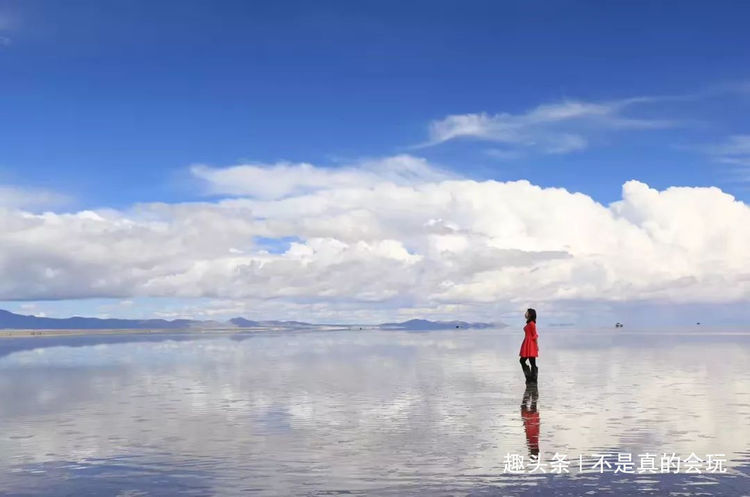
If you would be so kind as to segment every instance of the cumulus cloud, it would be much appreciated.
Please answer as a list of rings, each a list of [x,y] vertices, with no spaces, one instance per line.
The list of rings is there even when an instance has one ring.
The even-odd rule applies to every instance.
[[[347,176],[359,174],[353,170],[341,173],[312,166],[300,167],[280,179],[276,167],[193,169],[214,191],[246,196],[209,202],[140,204],[128,209],[35,214],[21,209],[0,208],[0,300],[166,297],[209,298],[235,309],[251,301],[257,317],[266,309],[309,310],[308,320],[330,315],[336,304],[362,319],[372,309],[474,309],[509,303],[583,301],[745,302],[750,299],[750,207],[717,188],[673,187],[660,191],[634,180],[623,184],[621,200],[605,206],[586,195],[559,188],[543,188],[524,181],[505,182],[447,178],[424,161],[400,157],[420,164],[419,176],[395,180],[388,173],[380,177],[365,169],[362,184]],[[294,237],[286,250],[270,253],[258,239]],[[333,177],[333,184],[321,184],[320,177]],[[272,194],[255,186],[268,184]]]
[[[501,113],[496,114],[474,113],[450,115],[432,122],[429,129],[429,142],[425,145],[433,145],[460,138],[466,138],[496,142],[514,147],[533,149],[543,153],[554,154],[563,154],[586,148],[588,144],[588,135],[595,130],[610,129],[649,129],[671,127],[678,123],[668,120],[644,119],[625,116],[624,112],[627,108],[656,100],[656,98],[641,97],[601,103],[596,103],[570,100],[538,106],[521,114]]]

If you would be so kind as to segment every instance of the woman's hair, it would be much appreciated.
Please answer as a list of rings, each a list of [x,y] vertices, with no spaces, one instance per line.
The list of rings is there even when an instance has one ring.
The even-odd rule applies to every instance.
[[[536,322],[537,317],[535,309],[531,308],[528,308],[527,311],[529,315],[528,320],[527,318],[527,323],[531,321]]]

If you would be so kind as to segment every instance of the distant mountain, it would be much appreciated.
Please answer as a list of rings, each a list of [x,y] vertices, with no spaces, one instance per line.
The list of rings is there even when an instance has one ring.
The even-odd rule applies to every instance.
[[[184,329],[194,327],[202,323],[199,321],[180,319],[170,321],[161,319],[136,320],[124,319],[108,319],[84,317],[56,318],[41,317],[17,314],[4,310],[0,310],[0,329],[104,329]]]
[[[6,310],[0,310],[0,329],[35,330],[60,330],[67,329],[74,330],[117,329],[147,329],[160,330],[201,328],[205,329],[236,328],[305,328],[328,327],[345,327],[350,328],[361,325],[324,324],[315,324],[297,321],[283,321],[273,320],[255,321],[240,317],[232,318],[226,322],[179,319],[172,320],[156,319],[139,320],[131,319],[99,318],[86,317],[54,318],[15,314]],[[502,327],[507,325],[500,323],[496,324],[488,323],[473,323],[462,321],[432,321],[420,319],[414,319],[399,323],[385,323],[378,325],[362,325],[371,328],[407,330],[433,330],[455,328],[479,328]]]
[[[421,319],[414,319],[403,322],[397,323],[386,323],[379,325],[379,328],[384,329],[419,330],[434,330],[454,328],[468,328],[479,329],[497,327],[503,327],[508,326],[502,323],[495,324],[491,323],[456,321],[432,321]]]
[[[229,320],[230,323],[238,327],[255,327],[259,326],[259,322],[257,321],[248,320],[244,318],[240,317],[236,317]]]

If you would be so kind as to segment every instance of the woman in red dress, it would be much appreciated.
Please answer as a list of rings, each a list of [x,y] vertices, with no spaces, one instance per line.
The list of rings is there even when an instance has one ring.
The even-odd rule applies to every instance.
[[[538,369],[536,365],[536,359],[538,356],[538,346],[537,341],[538,335],[536,331],[536,311],[530,307],[525,314],[527,322],[524,328],[525,337],[521,345],[520,354],[520,362],[526,378],[526,383],[537,383],[537,375]],[[529,360],[531,367],[526,364],[526,359]]]

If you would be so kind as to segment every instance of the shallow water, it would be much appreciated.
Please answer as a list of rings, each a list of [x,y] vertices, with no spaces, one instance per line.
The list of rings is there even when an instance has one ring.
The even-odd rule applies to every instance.
[[[522,330],[271,332],[228,336],[186,335],[20,338],[0,340],[0,495],[327,495],[343,493],[361,495],[750,495],[750,333],[710,334],[554,329],[540,328],[539,385],[527,390],[517,356]],[[656,469],[664,452],[684,458],[690,455],[724,454],[726,473],[700,472],[639,473],[639,453],[657,454]],[[631,454],[636,473],[615,473],[617,453]],[[569,473],[554,472],[549,464],[555,453],[567,456]],[[504,458],[523,456],[522,472],[510,472]],[[545,473],[530,472],[529,456],[538,452]],[[600,453],[606,453],[611,467],[591,468]]]

